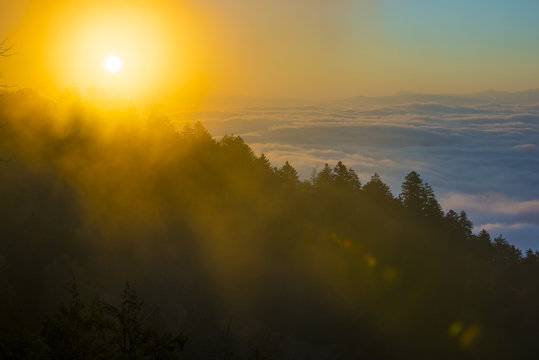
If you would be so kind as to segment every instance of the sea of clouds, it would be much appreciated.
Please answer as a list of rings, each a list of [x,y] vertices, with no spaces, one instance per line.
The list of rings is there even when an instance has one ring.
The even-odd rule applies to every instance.
[[[174,116],[201,121],[213,136],[233,134],[242,136],[257,154],[264,153],[274,165],[280,166],[287,160],[298,170],[302,178],[308,179],[326,163],[333,165],[340,160],[357,172],[364,184],[374,172],[378,172],[396,195],[400,194],[400,185],[408,172],[415,170],[433,187],[444,209],[465,210],[475,226],[474,231],[486,229],[494,236],[502,234],[519,248],[539,250],[539,90],[518,93],[486,92],[478,94],[456,96],[403,94],[382,98],[361,97],[329,102],[239,99],[220,100],[194,110],[176,110]]]

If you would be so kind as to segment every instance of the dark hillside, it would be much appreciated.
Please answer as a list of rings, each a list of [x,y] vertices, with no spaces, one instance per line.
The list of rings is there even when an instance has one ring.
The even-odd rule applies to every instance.
[[[323,167],[310,181],[302,181],[290,163],[275,168],[263,155],[256,155],[240,137],[231,135],[215,140],[199,123],[179,126],[162,117],[143,117],[134,110],[103,110],[75,99],[67,100],[68,106],[46,101],[26,91],[0,95],[0,358],[73,359],[166,359],[171,358],[218,359],[533,359],[539,350],[539,253],[522,254],[501,236],[494,239],[485,231],[475,235],[465,213],[443,212],[430,186],[413,170],[403,180],[401,195],[394,196],[378,175],[360,180],[354,171],[341,162]]]

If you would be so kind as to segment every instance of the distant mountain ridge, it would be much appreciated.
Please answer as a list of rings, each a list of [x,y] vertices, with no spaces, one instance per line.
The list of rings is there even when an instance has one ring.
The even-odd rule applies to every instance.
[[[391,96],[374,97],[364,96],[358,96],[345,99],[339,102],[377,105],[390,104],[396,104],[411,103],[415,102],[420,103],[434,102],[447,104],[460,105],[483,103],[516,104],[532,104],[539,103],[539,89],[532,89],[528,90],[515,92],[509,92],[494,90],[487,90],[482,92],[466,94],[427,94],[407,92],[403,91]]]

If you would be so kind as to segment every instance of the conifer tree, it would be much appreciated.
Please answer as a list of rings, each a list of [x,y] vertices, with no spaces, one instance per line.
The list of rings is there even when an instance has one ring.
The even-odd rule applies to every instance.
[[[340,188],[346,191],[351,191],[356,192],[361,189],[361,184],[357,175],[353,169],[347,168],[340,160],[333,170],[335,184]]]
[[[327,163],[325,163],[324,167],[318,172],[314,178],[314,186],[317,188],[321,188],[330,186],[334,181],[335,176],[332,169],[331,169]]]
[[[297,172],[294,167],[290,165],[288,161],[286,161],[284,165],[278,170],[278,174],[282,181],[286,184],[291,186],[299,183],[299,177]]]
[[[390,189],[381,179],[378,173],[375,172],[373,176],[371,177],[370,181],[366,183],[363,187],[363,191],[366,197],[372,200],[392,200],[393,196]]]

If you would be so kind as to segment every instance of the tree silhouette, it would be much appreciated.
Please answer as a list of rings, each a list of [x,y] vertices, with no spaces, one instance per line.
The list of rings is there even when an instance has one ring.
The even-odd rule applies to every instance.
[[[101,112],[79,103],[61,120],[43,99],[26,91],[0,97],[0,118],[6,123],[0,134],[0,146],[14,158],[0,178],[1,261],[0,288],[0,357],[47,359],[171,359],[181,355],[192,359],[245,358],[254,357],[311,359],[348,358],[387,359],[531,359],[538,353],[539,317],[538,252],[521,252],[500,235],[493,240],[486,230],[474,235],[472,223],[464,211],[443,213],[432,189],[415,171],[405,177],[398,200],[376,172],[362,188],[357,173],[340,162],[333,166],[326,164],[309,182],[302,181],[289,161],[276,170],[265,155],[257,156],[241,137],[228,135],[216,140],[197,122],[178,129],[173,121],[164,117],[139,118],[135,112]],[[61,286],[75,275],[88,288],[102,296],[89,301],[72,286],[69,300],[58,306]],[[163,310],[163,318],[150,314],[138,294]],[[235,331],[227,331],[225,351],[219,338],[224,323],[233,319]],[[117,300],[114,296],[120,278],[136,282],[138,293],[128,283]],[[184,352],[185,333],[169,332],[179,324],[190,331],[189,343]],[[278,339],[279,351],[270,351],[259,339]]]
[[[346,191],[354,192],[358,192],[361,188],[361,184],[357,175],[352,168],[348,169],[340,160],[332,171],[334,175],[333,180],[337,186],[342,189],[346,189]]]
[[[384,183],[382,181],[378,173],[375,172],[373,176],[371,177],[370,181],[366,183],[363,187],[363,191],[366,197],[373,201],[386,201],[393,200],[393,196],[389,187]]]
[[[0,57],[6,57],[11,55],[10,50],[11,52],[12,46],[7,46],[6,40],[4,40],[0,42]],[[8,86],[0,83],[0,87],[6,87]],[[1,72],[0,74],[0,79],[1,77]]]
[[[313,183],[316,188],[320,189],[329,187],[333,183],[335,175],[334,175],[333,171],[326,162],[324,166],[316,175],[315,175]]]
[[[152,326],[148,325],[145,317],[143,304],[138,298],[134,290],[127,284],[122,293],[120,308],[95,299],[88,305],[82,301],[76,284],[72,284],[70,290],[71,300],[68,305],[61,305],[57,315],[46,320],[43,327],[43,338],[49,349],[51,358],[56,359],[126,359],[130,360],[143,359],[175,359],[179,351],[182,351],[187,340],[187,336],[182,333],[176,336],[169,333],[160,334]]]
[[[413,213],[420,213],[426,216],[439,217],[443,214],[440,206],[431,187],[428,183],[424,183],[420,176],[416,171],[411,171],[405,178],[405,180],[402,185],[402,192],[399,196],[403,205]]]
[[[7,45],[6,40],[4,40],[0,42],[0,56],[8,56],[12,48],[12,47]]]
[[[277,173],[279,177],[284,184],[289,187],[297,185],[299,182],[299,177],[297,171],[290,165],[288,161],[286,161],[284,165],[279,169],[278,168]]]

